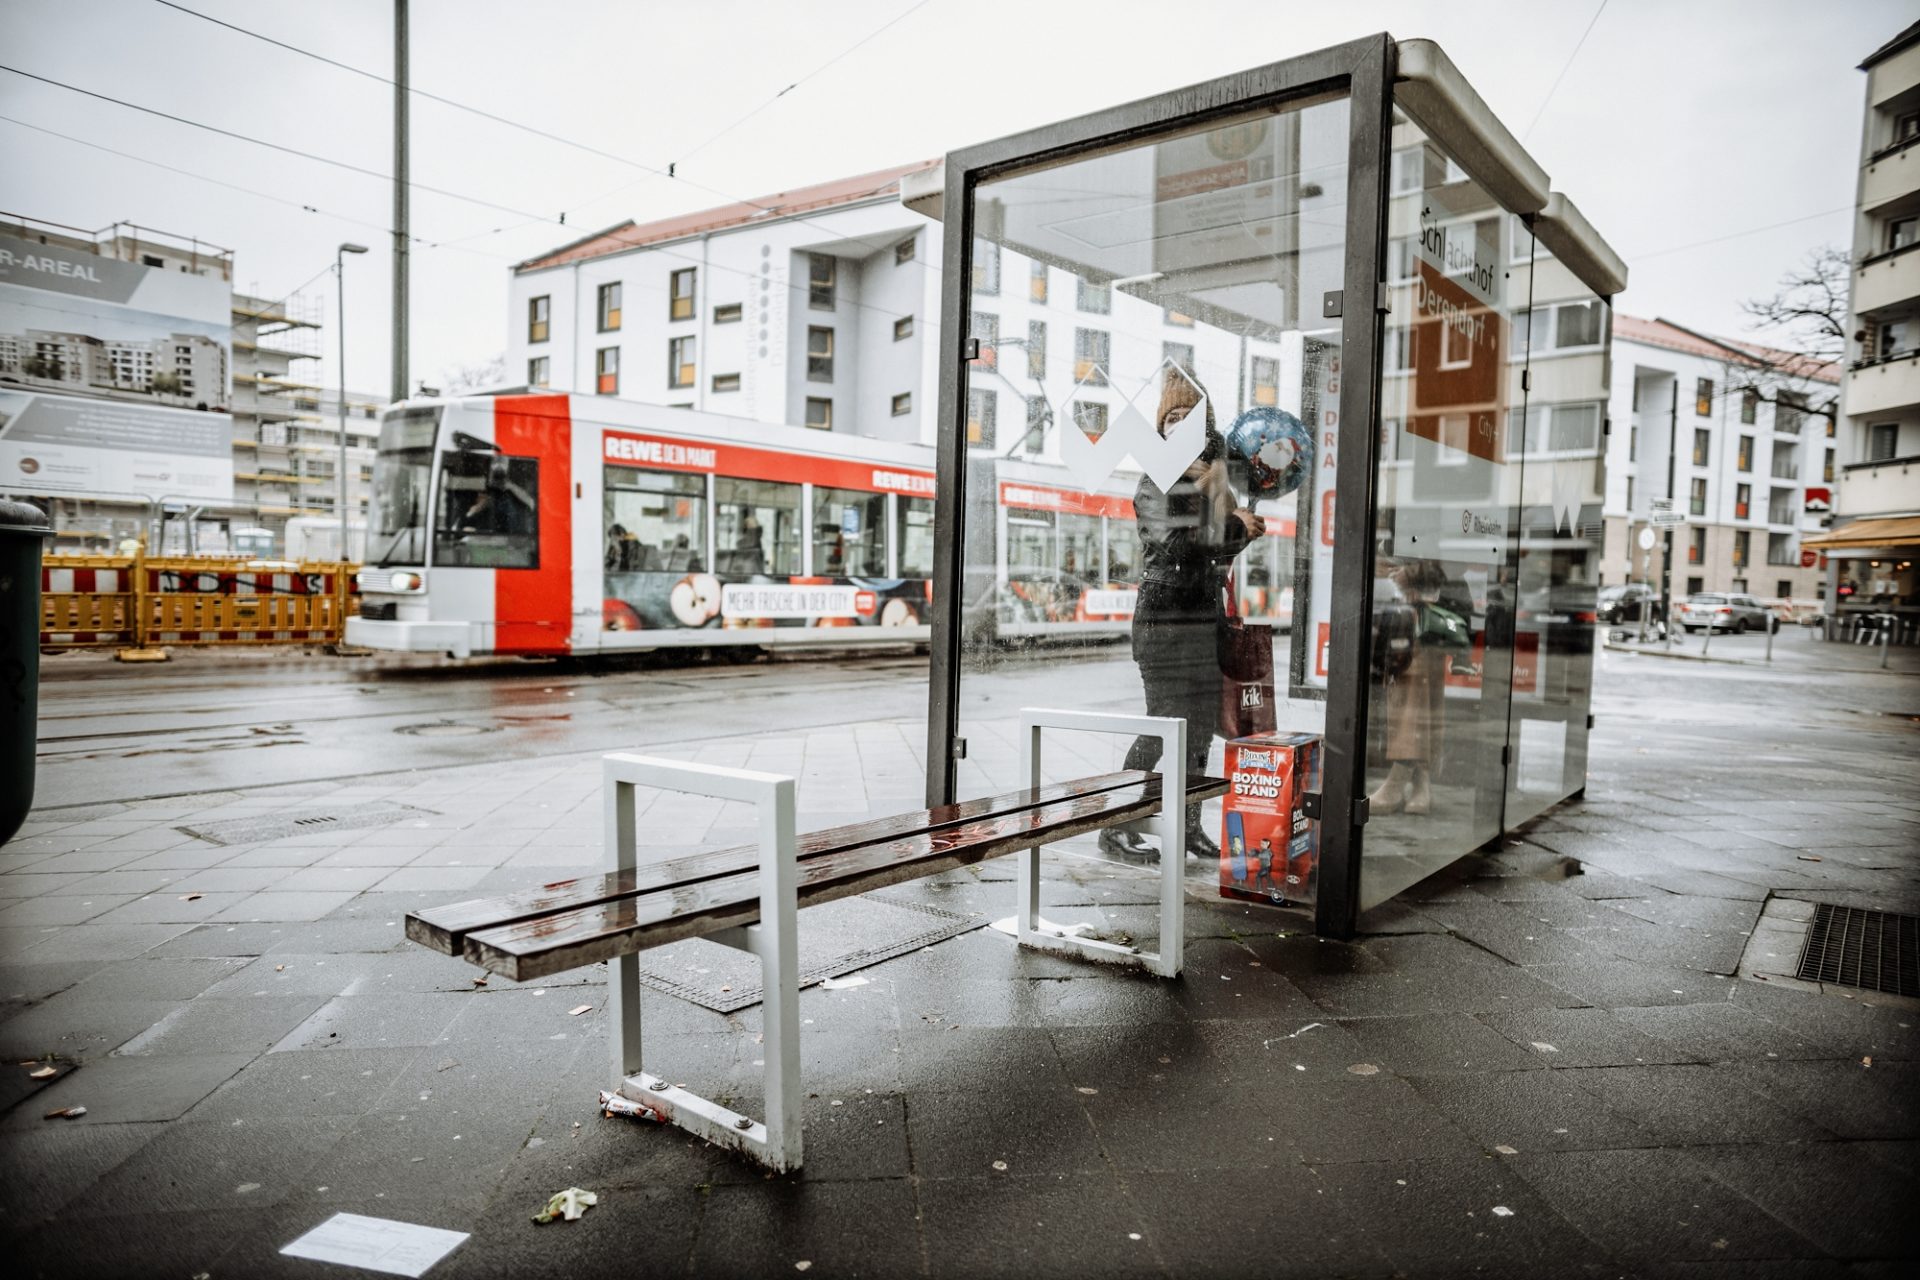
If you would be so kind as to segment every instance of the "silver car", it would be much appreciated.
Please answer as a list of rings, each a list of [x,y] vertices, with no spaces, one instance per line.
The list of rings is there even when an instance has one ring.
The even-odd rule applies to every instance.
[[[1755,598],[1747,593],[1694,593],[1678,607],[1676,622],[1688,632],[1723,630],[1738,634],[1754,629],[1763,631],[1777,627],[1777,619]]]

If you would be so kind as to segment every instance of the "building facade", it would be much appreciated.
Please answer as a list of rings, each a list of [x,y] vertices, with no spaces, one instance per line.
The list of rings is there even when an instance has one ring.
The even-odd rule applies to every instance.
[[[1920,23],[1913,24],[1868,57],[1861,67],[1867,77],[1855,226],[1849,324],[1851,362],[1844,383],[1833,528],[1821,543],[1830,556],[1830,582],[1844,602],[1920,604],[1920,413],[1920,114]]]
[[[1647,320],[1616,314],[1613,318],[1613,377],[1610,403],[1602,583],[1661,582],[1664,544],[1658,533],[1652,548],[1639,545],[1656,505],[1669,502],[1684,522],[1672,527],[1671,602],[1698,591],[1743,591],[1765,598],[1812,600],[1822,596],[1824,573],[1818,554],[1802,542],[1822,530],[1830,509],[1837,462],[1831,419],[1812,410],[1829,402],[1839,372],[1809,367],[1798,380],[1799,389],[1759,388],[1755,374],[1793,358],[1788,354],[1699,333],[1665,320]]]

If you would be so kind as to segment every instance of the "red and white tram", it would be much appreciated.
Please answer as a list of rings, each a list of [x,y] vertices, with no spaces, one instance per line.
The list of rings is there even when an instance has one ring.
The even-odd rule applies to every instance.
[[[927,641],[933,555],[934,457],[930,447],[832,435],[608,398],[546,394],[405,403],[387,412],[380,433],[359,617],[348,619],[347,643],[380,649],[454,654],[606,654],[670,646],[921,643]],[[1076,492],[1062,470],[1039,461],[998,459],[992,600],[978,601],[1007,639],[1083,633],[1125,635],[1130,619],[1138,556],[1129,484],[1114,480],[1111,493]],[[1254,580],[1289,581],[1291,521],[1272,521],[1270,545],[1249,552],[1242,611],[1284,622],[1281,591],[1270,600]]]

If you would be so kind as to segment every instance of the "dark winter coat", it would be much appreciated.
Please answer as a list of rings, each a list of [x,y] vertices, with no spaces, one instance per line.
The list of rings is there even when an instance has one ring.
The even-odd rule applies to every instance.
[[[1158,666],[1215,667],[1217,633],[1224,620],[1221,595],[1227,566],[1251,540],[1238,517],[1215,518],[1213,505],[1193,479],[1184,476],[1165,492],[1148,477],[1142,477],[1134,500],[1141,548],[1142,571],[1131,632],[1133,656],[1143,669]]]

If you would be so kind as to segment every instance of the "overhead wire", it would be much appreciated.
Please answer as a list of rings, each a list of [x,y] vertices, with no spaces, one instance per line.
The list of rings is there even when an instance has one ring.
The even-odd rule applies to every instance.
[[[1821,218],[1852,211],[1854,205],[1846,205],[1781,221],[1646,253],[1627,255],[1628,262],[1634,262],[1713,245]]]
[[[1600,3],[1546,95],[1532,120],[1522,135],[1523,143],[1538,124],[1561,84],[1580,52],[1594,27],[1607,5],[1608,0],[1600,0]]]

